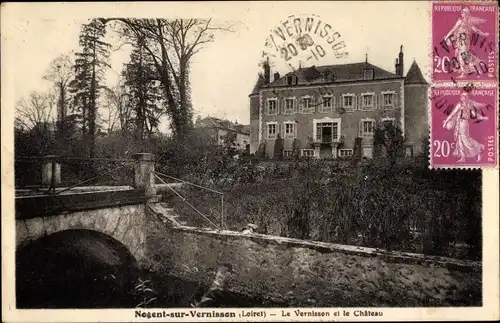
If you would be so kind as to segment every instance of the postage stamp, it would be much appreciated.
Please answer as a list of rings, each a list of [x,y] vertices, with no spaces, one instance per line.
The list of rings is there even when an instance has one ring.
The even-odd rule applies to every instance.
[[[497,94],[497,89],[493,87],[482,86],[474,87],[467,86],[462,88],[454,87],[433,87],[431,99],[431,123],[430,168],[487,168],[496,167],[498,158],[496,125],[498,116],[496,108]]]
[[[333,55],[337,59],[347,57],[346,44],[339,31],[335,29],[333,25],[325,21],[320,17],[316,15],[289,15],[287,19],[283,20],[271,30],[265,42],[265,46],[262,57],[267,57],[274,61],[278,58],[283,59],[291,70],[294,71],[303,64],[309,66],[313,65],[325,56]]]
[[[432,4],[432,42],[433,58],[432,81],[448,81],[455,79],[464,80],[487,81],[496,80],[498,68],[498,40],[497,36],[498,24],[498,7],[495,3],[479,2],[437,2]]]

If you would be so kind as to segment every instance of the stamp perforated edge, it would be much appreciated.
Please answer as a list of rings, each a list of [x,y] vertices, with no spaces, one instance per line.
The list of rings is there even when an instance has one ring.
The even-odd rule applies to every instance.
[[[432,104],[431,100],[432,94],[432,89],[438,87],[445,87],[456,84],[451,81],[434,81],[432,77],[433,65],[433,46],[432,33],[433,23],[432,16],[433,12],[432,9],[434,3],[457,3],[461,2],[470,4],[473,3],[479,4],[484,3],[497,3],[496,1],[490,0],[464,0],[460,1],[446,0],[434,0],[429,2],[429,22],[431,27],[428,39],[429,61],[429,67],[430,85],[428,95],[428,114],[429,136],[428,167],[430,169],[439,171],[454,170],[466,170],[499,169],[499,160],[500,156],[498,147],[500,142],[499,121],[500,115],[499,111],[500,101],[500,89],[498,75],[499,75],[497,70],[497,79],[493,81],[486,81],[476,82],[476,84],[495,84],[496,94],[497,94],[496,103],[494,110],[496,112],[495,125],[497,141],[496,160],[496,165],[442,165],[435,167],[432,164]],[[497,5],[497,18],[495,22],[496,44],[497,53],[500,52],[499,41],[500,9]]]

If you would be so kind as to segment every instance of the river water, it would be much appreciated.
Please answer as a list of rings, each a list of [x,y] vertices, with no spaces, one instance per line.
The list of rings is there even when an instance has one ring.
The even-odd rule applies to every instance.
[[[190,307],[202,298],[208,287],[185,281],[169,275],[161,275],[148,271],[130,270],[126,268],[109,268],[79,264],[72,269],[68,268],[47,272],[30,273],[24,272],[20,269],[17,285],[17,308],[77,308],[81,309],[98,308],[134,308],[138,307],[157,308],[169,308]],[[214,294],[213,301],[204,305],[204,307],[277,307],[281,305],[266,302],[262,300],[232,293],[225,291]]]

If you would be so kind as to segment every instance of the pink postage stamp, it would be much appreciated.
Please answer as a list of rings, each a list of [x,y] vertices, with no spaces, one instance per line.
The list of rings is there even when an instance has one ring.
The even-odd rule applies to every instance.
[[[431,124],[430,167],[435,168],[489,168],[496,167],[498,158],[497,149],[497,112],[496,108],[497,94],[497,88],[482,86],[473,88],[469,87],[460,88],[456,87],[433,87],[431,99]]]
[[[433,58],[432,81],[453,81],[458,80],[489,81],[496,80],[498,68],[498,40],[497,36],[498,22],[498,5],[494,2],[438,2],[432,3],[432,42]]]

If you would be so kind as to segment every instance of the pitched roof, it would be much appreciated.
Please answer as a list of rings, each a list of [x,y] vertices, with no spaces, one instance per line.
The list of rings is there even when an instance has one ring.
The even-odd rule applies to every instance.
[[[261,73],[260,75],[259,73],[258,79],[250,95],[257,94],[258,94],[261,87],[265,85],[265,80]]]
[[[196,127],[201,128],[205,127],[208,128],[219,128],[233,131],[238,132],[245,134],[249,134],[250,133],[250,129],[249,125],[235,124],[230,121],[208,116],[208,117],[202,119],[197,122],[196,123]]]
[[[416,61],[413,61],[413,62],[405,78],[405,84],[428,84],[423,75]]]
[[[373,70],[373,79],[376,80],[401,78],[400,76],[366,62],[356,63],[336,65],[314,66],[299,69],[293,72],[288,73],[279,79],[272,82],[268,85],[269,87],[287,85],[286,80],[288,76],[295,75],[297,78],[297,85],[303,85],[319,83],[337,83],[353,81],[360,81],[365,80],[364,75],[364,70]],[[328,78],[328,73],[334,76],[334,79]]]

